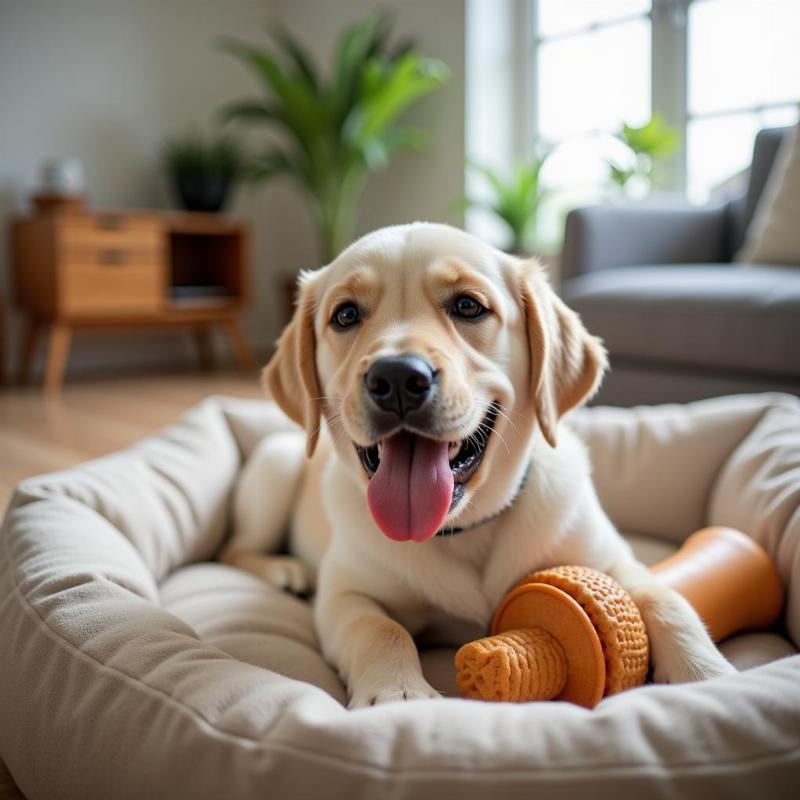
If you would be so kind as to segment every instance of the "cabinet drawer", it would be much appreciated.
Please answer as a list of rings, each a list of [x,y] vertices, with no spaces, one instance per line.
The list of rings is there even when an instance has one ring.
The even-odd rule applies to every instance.
[[[61,308],[69,314],[102,316],[117,313],[155,313],[162,307],[164,293],[164,268],[157,251],[118,251],[125,254],[123,261],[102,261],[104,250],[100,250],[80,258],[74,253],[60,265],[59,280]]]
[[[70,269],[77,266],[90,266],[106,268],[112,271],[115,269],[120,270],[127,267],[149,267],[160,270],[163,259],[163,249],[158,245],[151,245],[146,247],[86,246],[74,246],[63,249],[60,261],[64,269]]]
[[[57,240],[60,247],[69,250],[116,250],[156,248],[163,237],[160,225],[157,220],[143,216],[139,217],[128,215],[102,214],[100,215],[76,215],[59,221],[57,231]]]

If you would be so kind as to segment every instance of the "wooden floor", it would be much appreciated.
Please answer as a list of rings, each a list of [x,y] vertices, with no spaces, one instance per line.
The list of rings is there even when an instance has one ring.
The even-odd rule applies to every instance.
[[[218,394],[255,398],[263,396],[256,375],[245,377],[238,373],[208,372],[143,376],[139,375],[67,382],[59,397],[46,396],[37,388],[0,388],[0,509],[4,509],[16,483],[24,477],[60,469],[122,448],[177,419],[184,410],[209,395]]]

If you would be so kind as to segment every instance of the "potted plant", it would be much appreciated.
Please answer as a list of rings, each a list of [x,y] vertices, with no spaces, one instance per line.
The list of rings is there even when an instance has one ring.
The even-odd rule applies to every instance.
[[[345,30],[335,48],[329,77],[324,77],[307,50],[291,35],[280,27],[274,31],[272,49],[227,38],[221,47],[253,72],[261,86],[263,95],[234,102],[220,111],[224,120],[262,126],[266,124],[283,134],[279,144],[273,140],[253,160],[251,177],[264,180],[285,176],[294,181],[309,199],[317,230],[321,257],[328,262],[354,237],[360,202],[370,172],[386,165],[394,152],[402,147],[421,148],[425,138],[420,130],[398,124],[397,120],[415,101],[439,87],[449,75],[448,67],[439,60],[422,56],[409,43],[393,47],[388,43],[392,20],[384,13],[374,14]]]
[[[234,182],[244,177],[246,168],[245,157],[238,143],[230,135],[214,135],[204,136],[195,132],[168,140],[163,148],[163,159],[175,193],[184,209],[192,211],[217,212],[224,208]]]
[[[509,240],[506,248],[509,252],[520,255],[528,255],[535,249],[538,218],[540,208],[548,193],[542,185],[540,178],[542,168],[550,154],[549,150],[528,161],[518,161],[507,176],[503,175],[489,167],[472,163],[470,167],[482,175],[487,182],[490,192],[486,199],[465,198],[464,207],[482,208],[493,214],[504,223],[508,230]]]
[[[624,124],[614,137],[625,146],[627,152],[622,161],[618,159],[608,159],[609,177],[623,192],[628,192],[638,184],[638,188],[641,193],[646,193],[655,182],[658,168],[661,162],[675,151],[679,142],[679,135],[676,130],[666,125],[662,118],[656,114],[643,126],[636,127]]]

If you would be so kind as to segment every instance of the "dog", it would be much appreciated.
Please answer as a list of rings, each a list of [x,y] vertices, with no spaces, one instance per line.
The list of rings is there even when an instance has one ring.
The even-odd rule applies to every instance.
[[[558,564],[582,564],[610,574],[633,596],[648,629],[655,682],[678,683],[720,676],[734,671],[713,644],[698,616],[683,597],[661,584],[637,559],[603,511],[593,488],[588,454],[562,418],[593,395],[607,366],[606,350],[552,290],[539,263],[506,254],[457,229],[438,224],[418,223],[381,229],[360,239],[324,268],[301,275],[297,308],[262,376],[268,394],[299,428],[267,437],[245,467],[235,502],[236,531],[223,559],[298,593],[316,584],[314,617],[323,654],[347,683],[350,708],[439,696],[423,675],[414,638],[439,614],[487,628],[497,602],[518,579],[535,570]],[[291,557],[271,555],[290,520]]]

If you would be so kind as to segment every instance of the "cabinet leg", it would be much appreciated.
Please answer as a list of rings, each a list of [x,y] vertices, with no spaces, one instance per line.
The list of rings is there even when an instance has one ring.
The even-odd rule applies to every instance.
[[[26,330],[22,341],[19,359],[18,370],[18,379],[20,384],[25,385],[29,383],[32,364],[42,332],[43,324],[38,320],[32,318],[28,320]]]
[[[6,324],[4,298],[0,295],[0,387],[5,386],[6,382]]]
[[[68,326],[61,323],[54,323],[50,330],[49,350],[45,368],[44,385],[45,392],[50,394],[59,392],[62,383],[71,339],[71,330]]]
[[[205,371],[213,368],[215,363],[212,338],[211,335],[212,330],[210,325],[203,324],[195,327],[193,331],[193,336],[198,354],[198,358],[201,366]]]
[[[257,365],[251,351],[242,327],[238,318],[232,317],[222,322],[222,326],[225,333],[228,338],[236,363],[240,370],[250,372],[255,370]]]

